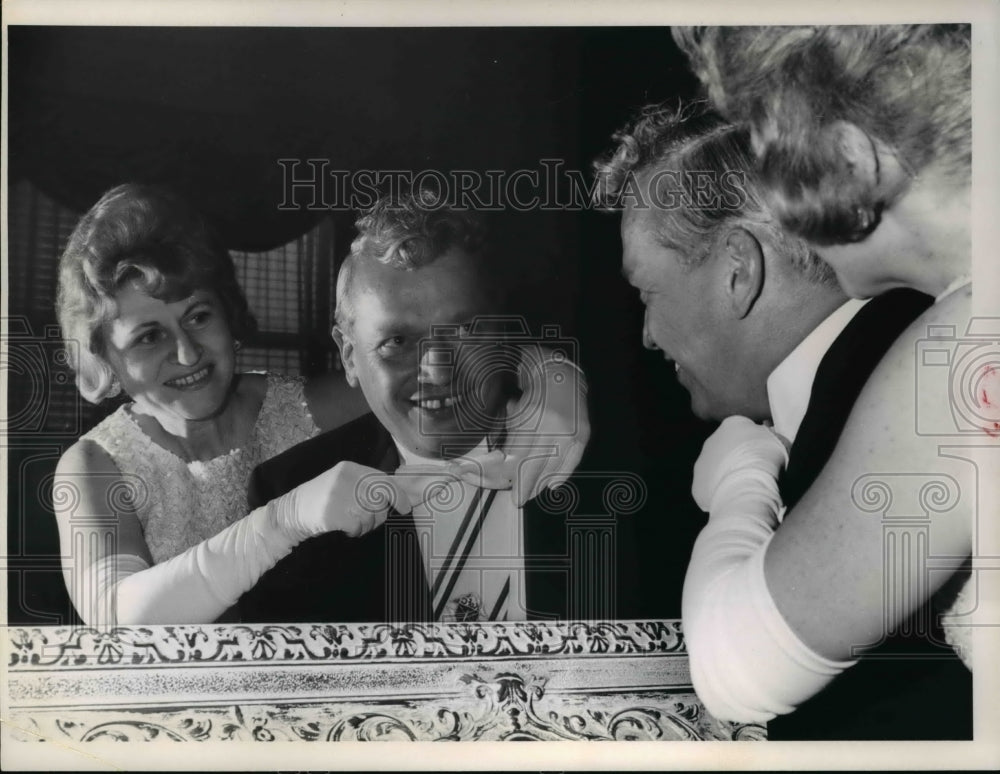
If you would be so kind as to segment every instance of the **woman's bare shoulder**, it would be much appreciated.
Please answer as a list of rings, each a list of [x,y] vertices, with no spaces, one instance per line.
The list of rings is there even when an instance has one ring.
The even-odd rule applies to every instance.
[[[88,438],[81,438],[66,450],[61,457],[57,465],[56,476],[78,475],[90,473],[101,474],[119,474],[120,472],[109,453],[98,443]]]
[[[910,489],[927,481],[956,482],[948,509],[929,509],[926,521],[934,555],[953,558],[956,565],[967,555],[970,545],[970,528],[975,499],[970,484],[968,462],[941,454],[941,435],[921,429],[955,427],[952,409],[951,366],[945,353],[955,353],[956,335],[964,335],[969,319],[970,297],[962,290],[928,309],[900,335],[872,374],[854,406],[833,453],[819,477],[789,513],[768,549],[766,564],[768,586],[787,621],[809,646],[832,658],[849,657],[852,645],[876,640],[884,623],[881,595],[871,592],[885,582],[884,545],[887,512],[893,496],[901,502],[918,495]],[[837,631],[829,630],[828,620],[843,622]],[[877,492],[891,492],[884,504]],[[942,563],[939,581],[948,576]],[[940,356],[925,358],[927,350]],[[826,611],[826,616],[816,616],[817,609]]]
[[[132,493],[141,485],[127,479],[121,472],[107,451],[94,441],[83,438],[71,446],[61,457],[56,468],[52,497],[57,515],[65,517],[77,513],[93,515],[99,514],[114,515],[118,518],[131,512]]]
[[[956,395],[953,384],[966,346],[972,310],[971,288],[963,288],[931,306],[912,322],[894,342],[867,382],[855,406],[848,427],[866,425],[869,420],[878,420],[877,425],[912,437],[921,421],[934,423],[933,416],[951,412]]]
[[[52,501],[63,549],[63,573],[70,573],[78,562],[83,560],[80,545],[96,546],[94,552],[86,555],[94,561],[110,553],[129,554],[141,557],[149,564],[153,563],[134,504],[143,498],[143,482],[122,475],[107,451],[91,439],[81,438],[68,449],[58,463],[52,491]],[[80,541],[79,535],[97,531],[99,538]],[[112,522],[114,541],[109,549],[107,530]]]

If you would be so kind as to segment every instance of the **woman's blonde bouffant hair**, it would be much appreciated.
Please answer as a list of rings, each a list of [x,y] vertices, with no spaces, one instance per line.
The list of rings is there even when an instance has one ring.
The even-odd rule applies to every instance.
[[[887,25],[875,26],[783,27],[675,27],[672,35],[689,60],[715,106],[731,120],[751,125],[761,177],[768,189],[771,206],[786,227],[819,245],[855,241],[865,236],[864,217],[859,224],[859,212],[878,212],[893,203],[871,181],[852,173],[843,156],[838,124],[851,123],[890,149],[912,177],[931,165],[958,182],[968,181],[971,168],[971,88],[970,29],[968,25]]]

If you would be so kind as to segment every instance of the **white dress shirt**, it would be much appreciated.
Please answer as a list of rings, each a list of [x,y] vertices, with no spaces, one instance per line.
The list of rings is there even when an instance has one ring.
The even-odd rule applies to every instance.
[[[514,621],[526,619],[524,589],[523,510],[514,506],[510,490],[498,490],[483,521],[481,531],[471,546],[466,565],[448,599],[442,620],[454,620],[456,602],[471,595],[479,599],[487,615],[508,579],[510,584],[501,620]],[[446,562],[452,545],[462,526],[463,518],[478,489],[458,481],[449,486],[461,488],[460,498],[450,500],[446,508],[433,512],[423,503],[414,507],[413,516],[419,539],[426,577],[431,588]],[[449,461],[437,458],[426,458],[414,454],[397,443],[400,458],[405,464],[445,468]],[[476,457],[487,453],[486,440],[465,456]],[[491,490],[483,490],[483,497],[487,496]]]
[[[871,299],[850,299],[835,310],[810,333],[799,344],[772,372],[767,379],[767,392],[774,431],[790,443],[794,442],[808,406],[816,374],[820,363],[833,343],[856,314]]]

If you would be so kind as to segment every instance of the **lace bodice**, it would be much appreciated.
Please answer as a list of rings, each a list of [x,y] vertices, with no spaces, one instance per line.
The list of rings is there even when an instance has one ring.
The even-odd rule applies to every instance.
[[[946,609],[942,622],[942,626],[945,638],[969,669],[973,671],[972,627],[969,623],[967,617],[975,608],[975,593],[971,584],[973,576],[966,578],[954,600]],[[965,617],[964,622],[958,619]]]
[[[247,514],[247,487],[251,473],[258,464],[319,433],[305,400],[302,379],[268,374],[264,398],[250,440],[246,446],[207,461],[186,462],[157,444],[147,436],[123,406],[83,436],[101,446],[111,457],[123,475],[140,484],[135,505],[148,547],[155,562],[160,563],[213,536]]]

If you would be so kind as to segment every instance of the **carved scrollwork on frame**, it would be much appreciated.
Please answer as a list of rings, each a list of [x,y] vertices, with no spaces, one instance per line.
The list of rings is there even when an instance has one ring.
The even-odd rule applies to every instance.
[[[266,708],[254,705],[250,707],[209,708],[198,718],[176,712],[171,713],[130,711],[123,714],[128,716],[107,720],[107,713],[90,711],[70,712],[72,719],[58,718],[47,724],[49,713],[29,718],[13,717],[11,723],[22,731],[21,738],[30,729],[32,738],[41,741],[49,739],[85,742],[96,741],[136,742],[171,741],[285,741],[308,738],[271,721],[283,715],[279,707]]]
[[[546,697],[546,678],[512,672],[498,672],[485,679],[475,672],[463,674],[458,680],[466,689],[456,697],[423,701],[280,706],[259,705],[206,708],[193,717],[190,712],[154,713],[131,712],[128,717],[107,719],[104,713],[84,713],[71,719],[56,719],[49,733],[76,741],[277,741],[624,741],[763,740],[766,735],[763,726],[724,724],[707,715],[693,695],[603,696],[599,703],[585,696],[575,696],[568,704],[565,697]],[[45,737],[44,728],[31,719],[35,738]]]
[[[731,739],[734,741],[767,741],[767,735],[766,728],[760,724],[733,724]]]
[[[338,723],[331,729],[326,738],[331,741],[416,741],[420,738],[410,728],[406,723],[385,713],[365,713],[348,718]]]
[[[14,700],[5,727],[10,739],[151,741],[498,740],[661,740],[763,738],[763,729],[722,723],[705,713],[690,687],[680,624],[675,621],[508,623],[182,626],[8,629],[8,676]],[[375,674],[375,693],[365,688]]]
[[[185,741],[184,737],[159,724],[145,721],[120,721],[103,723],[90,729],[80,737],[80,741],[118,741],[122,742],[141,741],[154,741],[161,739],[171,741]]]
[[[644,621],[636,622],[605,622],[474,624],[345,624],[125,627],[103,630],[91,628],[9,629],[10,658],[8,666],[19,671],[57,666],[173,665],[182,664],[247,662],[362,661],[389,658],[434,658],[596,654],[635,655],[683,652],[683,641],[678,622]]]
[[[696,730],[687,723],[680,712],[675,714],[650,707],[628,707],[613,713],[590,708],[571,715],[551,709],[543,714],[539,707],[545,693],[545,680],[536,677],[526,679],[517,673],[499,673],[489,680],[484,680],[475,674],[464,675],[463,680],[473,687],[475,696],[480,702],[480,713],[471,719],[467,732],[472,739],[492,738],[504,741],[524,740],[549,741],[646,740],[669,738],[693,740],[701,738]]]

